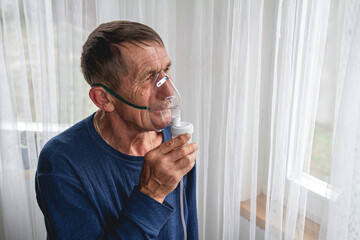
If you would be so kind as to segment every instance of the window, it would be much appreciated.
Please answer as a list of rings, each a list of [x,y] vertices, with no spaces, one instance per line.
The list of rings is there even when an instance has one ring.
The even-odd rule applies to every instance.
[[[330,9],[330,13],[328,21],[328,26],[326,36],[326,44],[320,82],[320,87],[317,105],[316,119],[312,141],[310,169],[293,169],[289,161],[287,176],[289,180],[297,183],[303,187],[311,191],[308,196],[307,216],[319,223],[322,212],[323,201],[334,200],[339,196],[340,192],[329,184],[329,180],[331,168],[332,150],[334,131],[334,124],[336,100],[336,93],[337,65],[336,61],[339,50],[337,42],[338,38],[337,29],[337,6],[332,2]]]

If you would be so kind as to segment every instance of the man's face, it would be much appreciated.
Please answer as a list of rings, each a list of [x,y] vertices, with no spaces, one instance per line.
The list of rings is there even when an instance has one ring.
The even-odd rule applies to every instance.
[[[131,107],[119,101],[116,101],[116,108],[120,116],[126,123],[129,126],[143,130],[155,130],[162,129],[170,123],[171,119],[171,115],[169,110],[161,110],[167,107],[168,101],[165,100],[166,97],[173,94],[172,90],[165,84],[159,89],[154,88],[154,79],[159,72],[163,71],[168,74],[171,63],[165,48],[155,43],[148,43],[149,46],[141,45],[137,46],[128,42],[121,49],[128,68],[128,73],[126,77],[122,79],[121,86],[117,93],[130,102],[139,106],[156,107],[156,111],[142,110]]]

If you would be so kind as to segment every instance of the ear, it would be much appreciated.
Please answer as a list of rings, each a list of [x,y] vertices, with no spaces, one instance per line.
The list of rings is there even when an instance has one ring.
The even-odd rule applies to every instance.
[[[109,94],[101,87],[92,87],[89,92],[89,96],[96,106],[101,109],[107,112],[111,112],[114,111],[115,107],[115,106],[109,97]]]

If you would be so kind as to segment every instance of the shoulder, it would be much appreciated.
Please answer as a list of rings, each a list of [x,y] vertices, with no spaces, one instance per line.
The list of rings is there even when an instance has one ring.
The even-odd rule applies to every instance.
[[[86,146],[86,142],[90,141],[90,136],[88,132],[87,121],[90,121],[89,117],[77,123],[65,131],[50,139],[45,145],[41,151],[39,157],[38,166],[37,170],[42,173],[67,172],[68,168],[71,168],[71,163],[73,156],[78,154],[84,151],[81,146]]]

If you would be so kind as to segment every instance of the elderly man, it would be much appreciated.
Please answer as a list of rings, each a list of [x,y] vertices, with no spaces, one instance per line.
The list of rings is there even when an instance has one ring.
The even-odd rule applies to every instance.
[[[186,144],[191,136],[187,134],[172,138],[169,126],[171,119],[168,107],[169,102],[168,95],[174,94],[170,88],[169,73],[171,63],[162,40],[156,32],[147,26],[134,22],[116,21],[103,24],[96,28],[89,36],[83,47],[81,66],[85,79],[92,87],[89,93],[90,98],[99,109],[98,111],[52,139],[46,144],[40,155],[36,177],[36,190],[38,203],[44,215],[49,239],[184,239],[184,235],[189,239],[198,239],[196,200],[196,175],[194,167],[197,147],[195,143]],[[162,79],[156,86],[164,85],[162,89],[154,91],[154,81]],[[181,193],[179,183],[183,177],[183,188]],[[162,107],[154,109],[155,105]]]

